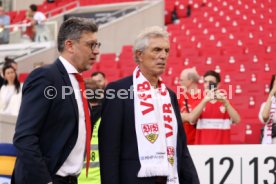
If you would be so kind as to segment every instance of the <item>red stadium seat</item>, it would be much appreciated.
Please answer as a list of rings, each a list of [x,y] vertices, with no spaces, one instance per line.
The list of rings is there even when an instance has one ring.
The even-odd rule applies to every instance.
[[[30,73],[20,73],[18,79],[20,83],[24,83],[29,74]]]

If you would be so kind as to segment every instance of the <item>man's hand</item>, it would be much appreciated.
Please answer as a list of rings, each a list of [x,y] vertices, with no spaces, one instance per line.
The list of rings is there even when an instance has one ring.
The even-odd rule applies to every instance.
[[[219,90],[218,89],[215,93],[215,99],[218,99],[216,100],[223,102],[224,104],[227,100],[227,98],[226,94]]]
[[[203,101],[206,103],[212,100],[215,100],[216,98],[216,90],[217,90],[215,87],[214,89],[208,90],[205,91],[205,95]]]

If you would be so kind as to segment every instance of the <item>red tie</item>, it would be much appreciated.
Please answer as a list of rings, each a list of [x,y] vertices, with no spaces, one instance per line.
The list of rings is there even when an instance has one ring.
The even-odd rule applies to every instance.
[[[80,74],[76,73],[74,74],[79,84],[83,105],[85,115],[86,131],[86,178],[88,175],[88,171],[90,163],[90,150],[91,132],[91,121],[89,111],[88,102],[85,95],[85,86],[83,78]]]

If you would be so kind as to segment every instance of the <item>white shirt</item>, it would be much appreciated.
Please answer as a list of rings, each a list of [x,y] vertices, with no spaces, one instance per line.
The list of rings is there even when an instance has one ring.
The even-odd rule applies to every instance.
[[[264,122],[262,115],[262,113],[264,109],[266,102],[263,102],[261,105],[261,106],[258,117],[259,117],[259,119],[261,122],[266,124],[267,123],[270,121],[270,117],[267,121],[268,122]],[[272,111],[276,113],[276,111],[274,110],[272,110],[276,108],[276,98],[274,95],[271,99],[272,103],[270,109],[271,109],[270,112],[271,114],[271,110]],[[276,114],[274,115],[273,116],[273,123],[276,123]]]
[[[34,17],[33,17],[36,22],[37,20],[37,24],[35,26],[35,32],[36,30],[35,37],[35,42],[45,42],[50,40],[51,38],[49,30],[45,23],[46,19],[47,19],[45,15],[41,12],[35,12]]]
[[[1,87],[0,94],[0,112],[1,114],[18,115],[19,110],[21,102],[21,85],[18,94],[17,92],[14,85],[4,85]]]
[[[82,169],[83,165],[85,151],[86,135],[85,117],[81,95],[80,88],[77,80],[74,75],[74,73],[78,73],[78,72],[74,66],[61,56],[59,58],[61,62],[64,66],[69,76],[72,85],[74,90],[75,96],[77,102],[79,118],[78,123],[78,137],[75,145],[71,152],[59,170],[58,170],[56,174],[60,176],[77,175],[79,175]]]
[[[15,86],[13,85],[4,85],[1,87],[0,96],[1,102],[3,105],[2,110],[5,110],[9,103],[12,97],[16,92]]]
[[[46,16],[41,12],[37,11],[37,13],[36,11],[33,17],[34,20],[37,21],[38,24],[42,24],[44,20],[45,21],[46,20]]]
[[[271,99],[272,103],[270,109],[269,119],[265,123],[263,119],[262,113],[264,109],[266,102],[262,103],[259,113],[259,120],[265,124],[263,132],[262,144],[276,144],[276,140],[275,136],[274,138],[271,137],[272,133],[272,129],[271,129],[272,124],[276,123],[276,99],[274,95]]]

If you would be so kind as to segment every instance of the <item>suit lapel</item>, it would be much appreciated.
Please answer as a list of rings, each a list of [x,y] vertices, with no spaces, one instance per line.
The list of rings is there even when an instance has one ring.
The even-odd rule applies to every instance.
[[[134,96],[133,97],[133,98],[128,98],[130,99],[131,107],[128,111],[131,112],[131,115],[132,113],[134,118],[132,119],[135,119],[134,107]],[[133,76],[131,75],[130,79],[129,83],[130,81],[129,89],[133,89],[132,90],[130,93],[131,94],[135,95],[134,94],[133,87]],[[134,121],[135,123],[135,120]]]
[[[167,89],[169,92],[169,96],[170,94],[171,101],[175,114],[177,122],[178,127],[179,128],[177,129],[182,128],[182,123],[181,117],[179,113],[179,110],[175,109],[178,107],[176,103],[175,99],[173,95],[169,89]],[[181,140],[179,136],[179,131],[180,131],[182,130],[178,130],[177,133],[177,160],[178,164],[177,165],[178,171],[180,171],[181,165],[182,163],[180,159],[182,159],[182,154],[181,154],[183,150],[182,151],[182,147],[181,143],[183,143],[179,140]],[[179,126],[180,124],[181,126]]]
[[[69,76],[65,68],[59,59],[57,59],[55,63],[57,67],[60,72],[64,82],[65,86],[69,86],[73,89]],[[74,91],[73,92],[70,96],[70,98],[72,102],[74,109],[76,117],[78,118],[79,114],[78,116],[78,111],[77,100],[76,102]]]

